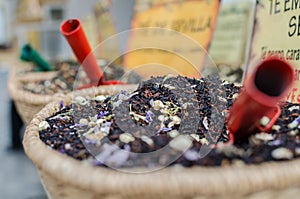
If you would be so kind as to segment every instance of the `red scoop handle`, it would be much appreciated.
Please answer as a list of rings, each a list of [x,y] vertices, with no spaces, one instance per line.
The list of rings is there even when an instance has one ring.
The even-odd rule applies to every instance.
[[[60,30],[61,32],[65,37],[72,49],[78,61],[83,67],[83,68],[91,82],[92,85],[97,85],[99,81],[99,80],[103,78],[103,73],[97,63],[97,61],[95,57],[92,52],[90,45],[83,30],[81,23],[78,19],[71,19],[64,21],[61,25]]]
[[[101,69],[98,65],[96,58],[92,52],[92,50],[82,27],[81,22],[77,19],[70,19],[65,21],[61,24],[60,31],[65,37],[72,49],[78,61],[83,67],[83,68],[91,82],[89,85],[83,87],[87,87],[103,85],[126,84],[125,83],[117,80],[105,81],[104,74]]]

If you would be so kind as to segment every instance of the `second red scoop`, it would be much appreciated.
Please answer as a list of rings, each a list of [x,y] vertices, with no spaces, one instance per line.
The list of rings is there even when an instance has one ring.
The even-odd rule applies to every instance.
[[[77,19],[71,19],[64,21],[61,25],[60,30],[61,32],[67,40],[73,51],[78,61],[82,66],[87,75],[90,80],[91,84],[84,87],[86,87],[103,85],[118,84],[125,84],[124,82],[116,81],[118,80],[105,81],[104,73],[103,72],[99,66],[98,66],[96,58],[92,52],[90,45],[87,39],[81,24],[79,20]]]

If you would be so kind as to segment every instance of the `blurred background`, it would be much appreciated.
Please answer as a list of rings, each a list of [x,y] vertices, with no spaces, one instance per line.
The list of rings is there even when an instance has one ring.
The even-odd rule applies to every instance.
[[[0,199],[40,199],[47,198],[45,193],[39,180],[38,174],[30,160],[24,154],[20,141],[24,132],[25,127],[17,116],[15,108],[9,96],[7,89],[7,83],[9,72],[11,67],[19,58],[21,48],[28,43],[42,55],[47,61],[58,60],[65,60],[73,57],[72,51],[66,41],[62,36],[59,30],[60,25],[64,19],[77,18],[81,20],[90,43],[93,49],[101,41],[117,33],[130,29],[131,25],[131,20],[134,13],[134,0],[22,0],[0,0],[0,105],[1,109],[0,116]],[[209,54],[219,68],[225,79],[234,82],[240,82],[247,58],[248,39],[251,27],[249,23],[251,17],[252,1],[248,0],[222,0],[222,4],[215,33],[211,44],[211,48]],[[117,51],[124,52],[126,49],[127,38],[122,37],[117,45],[118,47]],[[228,16],[228,10],[235,13],[238,9],[247,11],[240,18]],[[224,32],[224,26],[229,21],[236,24],[236,29],[228,29]],[[227,47],[231,45],[232,51],[224,50],[219,50]],[[16,137],[16,131],[20,134],[20,138]]]

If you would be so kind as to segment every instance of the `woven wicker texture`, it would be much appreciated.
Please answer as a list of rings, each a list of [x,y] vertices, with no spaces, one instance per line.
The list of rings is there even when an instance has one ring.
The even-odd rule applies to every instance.
[[[13,81],[14,80],[19,79],[23,80],[39,78],[49,77],[54,76],[57,72],[58,71],[42,72],[33,72],[33,70],[34,66],[30,63],[19,61],[14,61],[16,62],[12,63],[9,72],[9,74]]]
[[[20,74],[19,71],[29,70],[31,66],[27,64],[23,64],[16,61],[16,64],[12,66],[8,80],[8,88],[9,94],[11,98],[15,103],[18,112],[21,118],[25,125],[29,124],[35,114],[39,112],[43,107],[54,100],[60,99],[64,95],[60,93],[54,94],[56,95],[37,94],[24,90],[23,86],[25,83],[38,81],[43,80],[49,80],[54,77],[57,73],[57,71],[49,72],[28,72],[24,74]],[[81,94],[86,95],[93,94],[94,90],[87,89]],[[120,91],[120,89],[126,90],[126,86],[116,86],[112,87],[117,91]],[[111,94],[114,91],[110,91]],[[83,93],[88,92],[90,93]]]
[[[57,96],[49,95],[42,95],[36,94],[26,91],[22,88],[25,83],[37,81],[50,79],[56,75],[57,72],[29,73],[22,75],[18,75],[13,68],[9,75],[8,82],[8,88],[9,94],[11,98],[14,102],[16,106],[18,112],[21,118],[26,125],[30,122],[34,115],[40,111],[43,107],[54,99],[57,99],[58,96],[63,96],[58,94]]]
[[[26,153],[38,169],[43,183],[49,197],[55,199],[65,198],[70,199],[83,198],[88,199],[103,198],[110,199],[133,198],[165,198],[206,199],[210,198],[215,199],[264,199],[299,198],[300,194],[300,160],[266,163],[258,165],[215,167],[198,167],[188,168],[168,167],[158,171],[141,174],[134,174],[126,173],[107,168],[99,167],[95,167],[83,163],[49,148],[39,139],[38,128],[39,123],[49,116],[59,110],[59,102],[53,102],[41,110],[34,118],[28,127],[27,127],[23,143]],[[64,99],[66,104],[72,100],[70,95]],[[105,93],[104,89],[96,91],[100,94]],[[95,93],[90,90],[86,93]]]

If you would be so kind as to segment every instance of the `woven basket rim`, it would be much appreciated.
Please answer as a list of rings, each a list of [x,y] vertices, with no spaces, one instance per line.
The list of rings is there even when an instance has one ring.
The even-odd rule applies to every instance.
[[[50,102],[55,98],[64,95],[62,94],[49,95],[45,94],[38,94],[27,91],[22,88],[22,85],[25,83],[32,82],[40,80],[46,80],[51,78],[57,73],[55,72],[50,72],[48,73],[44,72],[46,73],[32,74],[28,74],[23,77],[19,78],[16,78],[16,76],[12,75],[9,77],[8,82],[8,91],[11,98],[15,101],[20,101],[35,105],[46,104]]]
[[[163,193],[167,192],[176,195],[193,195],[197,194],[208,195],[240,194],[242,195],[268,189],[284,189],[288,187],[300,184],[300,159],[280,162],[269,162],[256,165],[246,165],[241,167],[234,165],[223,167],[208,167],[196,166],[189,168],[184,168],[168,167],[151,173],[137,174],[126,173],[102,167],[95,167],[69,157],[49,148],[39,139],[38,128],[39,123],[52,114],[59,110],[59,105],[58,101],[54,101],[46,106],[38,113],[27,127],[24,137],[23,143],[26,154],[33,161],[37,168],[46,172],[50,175],[57,179],[61,179],[71,185],[98,193],[116,193],[133,192],[139,194],[145,193],[145,189],[150,193]],[[66,103],[70,101],[72,95],[68,95],[63,99]],[[96,92],[90,89],[87,93]]]

